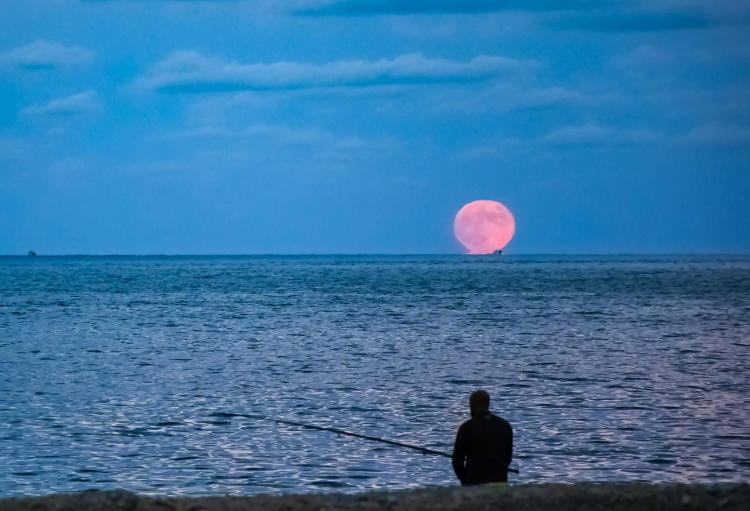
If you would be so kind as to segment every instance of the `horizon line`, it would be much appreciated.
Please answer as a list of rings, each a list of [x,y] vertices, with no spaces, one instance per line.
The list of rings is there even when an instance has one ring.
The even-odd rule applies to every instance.
[[[494,254],[477,254],[450,252],[441,253],[435,252],[317,252],[284,253],[261,252],[257,253],[105,253],[73,253],[27,254],[12,253],[0,254],[0,257],[32,258],[37,257],[298,257],[302,256],[315,257],[335,257],[377,256],[498,256]],[[547,252],[525,253],[509,253],[497,254],[505,257],[552,256],[750,256],[750,251],[745,252],[587,252]]]

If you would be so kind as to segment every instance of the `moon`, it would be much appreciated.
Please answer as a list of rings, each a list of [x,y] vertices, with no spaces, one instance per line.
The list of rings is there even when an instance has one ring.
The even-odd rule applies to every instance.
[[[477,200],[466,204],[456,214],[454,222],[454,233],[459,242],[467,249],[469,254],[489,254],[502,249],[508,244],[515,234],[515,220],[513,215],[507,207],[500,202],[489,200]]]

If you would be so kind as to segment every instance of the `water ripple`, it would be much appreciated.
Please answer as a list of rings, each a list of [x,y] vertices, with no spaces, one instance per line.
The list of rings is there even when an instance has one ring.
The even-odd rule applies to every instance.
[[[557,257],[357,257],[51,258],[0,258],[0,467],[0,494],[7,496],[121,487],[143,493],[181,495],[341,491],[454,484],[449,460],[353,438],[273,422],[279,417],[450,451],[457,426],[465,419],[467,394],[480,386],[492,392],[495,411],[509,419],[515,428],[518,481],[631,480],[666,481],[741,481],[749,478],[748,445],[750,306],[750,261],[746,258],[668,257]]]

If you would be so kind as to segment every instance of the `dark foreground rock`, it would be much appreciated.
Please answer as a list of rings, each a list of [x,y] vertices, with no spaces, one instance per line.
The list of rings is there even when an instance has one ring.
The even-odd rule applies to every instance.
[[[20,498],[0,499],[0,511],[30,510],[37,511],[84,511],[103,510],[126,511],[256,511],[398,510],[421,511],[495,510],[500,511],[621,511],[665,511],[669,510],[692,511],[747,511],[750,507],[750,487],[747,483],[710,485],[623,483],[580,483],[576,484],[538,484],[465,488],[456,487],[393,491],[376,491],[352,495],[332,494],[238,497],[162,498],[139,496],[123,490],[103,491],[86,491],[78,494]]]

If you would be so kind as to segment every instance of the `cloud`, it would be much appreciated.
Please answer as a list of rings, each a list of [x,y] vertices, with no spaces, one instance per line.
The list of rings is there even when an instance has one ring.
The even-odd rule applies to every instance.
[[[333,165],[346,162],[351,163],[364,159],[371,161],[387,155],[391,155],[401,147],[401,143],[391,138],[363,138],[357,135],[336,133],[314,126],[294,126],[275,124],[256,123],[250,125],[232,128],[220,125],[203,125],[160,138],[169,141],[175,141],[182,148],[186,141],[202,155],[212,155],[215,160],[227,161],[231,160],[240,163],[256,157],[272,156],[277,163],[283,159],[298,160],[302,158],[309,163],[313,160],[322,161]]]
[[[21,114],[32,115],[71,115],[81,113],[92,112],[102,108],[103,104],[98,95],[95,91],[87,91],[82,93],[60,98],[54,99],[45,104],[38,104],[30,106],[23,110]]]
[[[337,138],[332,134],[315,127],[309,128],[294,128],[287,126],[257,123],[240,129],[232,129],[214,126],[204,126],[187,130],[178,134],[173,138],[232,138],[236,137],[261,138],[270,138],[285,143],[299,143],[303,144],[316,142],[329,141]]]
[[[674,113],[706,111],[718,112],[723,111],[730,115],[741,115],[749,110],[747,90],[750,83],[743,77],[727,70],[735,69],[744,58],[739,59],[729,54],[730,44],[719,51],[703,44],[696,47],[670,45],[669,49],[653,45],[640,45],[628,53],[610,58],[605,71],[632,91],[637,91],[638,97],[633,99],[642,102],[647,101],[652,102],[658,107],[664,106]],[[713,119],[719,118],[714,114],[706,118]]]
[[[38,39],[28,45],[0,53],[0,65],[12,66],[30,70],[46,70],[66,66],[84,64],[92,58],[92,53],[82,47],[76,46],[65,46],[58,43]]]
[[[408,0],[342,0],[300,9],[294,12],[299,15],[310,16],[352,16],[385,15],[482,13],[514,10],[525,11],[546,11],[579,9],[594,6],[601,5],[601,1],[597,3],[593,0]]]
[[[648,130],[627,130],[602,126],[592,123],[588,123],[578,126],[568,126],[557,129],[539,139],[540,142],[558,146],[612,146],[631,145],[652,144],[663,140],[663,136],[656,132]]]
[[[683,141],[690,144],[697,144],[723,147],[736,146],[745,146],[750,147],[750,128],[743,127],[735,125],[729,125],[713,122],[694,128],[683,137]]]
[[[441,110],[464,112],[505,113],[513,111],[542,109],[568,105],[582,107],[595,106],[615,102],[621,99],[615,94],[611,93],[601,94],[589,93],[578,90],[560,87],[534,88],[523,88],[505,83],[498,83],[483,91],[452,102],[448,102],[440,107]]]
[[[638,100],[642,103],[648,102],[663,110],[667,115],[678,116],[683,116],[687,115],[694,118],[711,119],[721,118],[725,120],[732,119],[740,120],[747,117],[750,112],[750,98],[746,91],[750,89],[750,83],[740,83],[731,87],[707,89],[688,89],[682,90],[675,88],[668,88],[640,95]]]
[[[711,17],[700,11],[642,11],[640,12],[602,12],[569,17],[565,19],[552,22],[550,26],[554,28],[569,30],[579,30],[605,33],[670,31],[675,30],[696,30],[712,28],[720,24],[716,18]]]
[[[714,122],[698,126],[686,132],[671,134],[649,130],[630,130],[589,123],[578,126],[568,126],[560,128],[540,137],[525,139],[514,137],[497,137],[486,142],[459,152],[453,156],[458,160],[494,160],[506,158],[518,158],[519,151],[524,153],[538,151],[540,145],[562,149],[580,148],[647,146],[658,146],[660,149],[682,151],[689,149],[714,150],[719,149],[739,149],[744,150],[750,148],[750,127]]]
[[[540,142],[561,146],[604,146],[660,144],[666,146],[673,146],[696,145],[722,147],[745,147],[750,146],[750,128],[737,125],[731,125],[714,122],[695,127],[686,133],[669,135],[651,130],[629,130],[603,126],[592,123],[588,123],[580,126],[569,126],[558,129],[539,139]]]
[[[708,29],[719,25],[736,24],[747,24],[750,19],[750,12],[743,2],[735,0],[716,0],[709,2],[698,0],[409,0],[309,0],[301,7],[289,6],[293,13],[299,16],[338,16],[343,17],[384,15],[399,16],[419,15],[482,14],[497,12],[537,13],[548,27],[557,29],[615,33],[624,32],[646,32]]]
[[[238,129],[234,129],[218,126],[207,125],[187,130],[168,137],[174,139],[265,139],[284,146],[295,145],[312,145],[332,149],[358,151],[373,149],[382,149],[393,144],[389,141],[366,140],[357,136],[343,136],[315,127],[293,127],[284,125],[256,123]]]
[[[497,136],[487,141],[459,152],[454,155],[457,160],[492,160],[510,158],[518,158],[520,153],[533,153],[539,151],[540,147],[545,147],[563,149],[578,148],[619,147],[660,144],[673,145],[677,140],[673,138],[666,137],[662,133],[649,130],[631,130],[599,125],[594,123],[587,123],[582,125],[561,127],[543,136],[526,138],[520,138],[516,136]]]
[[[477,56],[468,61],[427,58],[419,54],[406,54],[390,60],[384,59],[374,61],[354,60],[338,61],[321,64],[288,62],[242,64],[217,57],[208,57],[194,51],[180,51],[172,54],[154,67],[148,75],[136,81],[135,87],[142,90],[153,90],[164,93],[184,93],[223,92],[247,90],[287,90],[320,87],[343,86],[362,87],[376,85],[408,83],[463,82],[478,81],[502,74],[521,71],[535,66],[535,62],[518,60],[497,56]]]
[[[652,45],[641,45],[625,55],[612,58],[609,63],[609,67],[618,74],[622,74],[631,81],[636,81],[643,85],[664,87],[668,84],[670,88],[674,87],[675,75],[685,71],[687,62],[694,63],[694,54],[678,55]]]
[[[671,65],[675,63],[677,59],[673,54],[655,46],[651,45],[641,45],[629,53],[623,56],[614,58],[612,62],[614,66],[622,70],[630,72],[635,71],[640,72],[645,68],[653,69]]]

